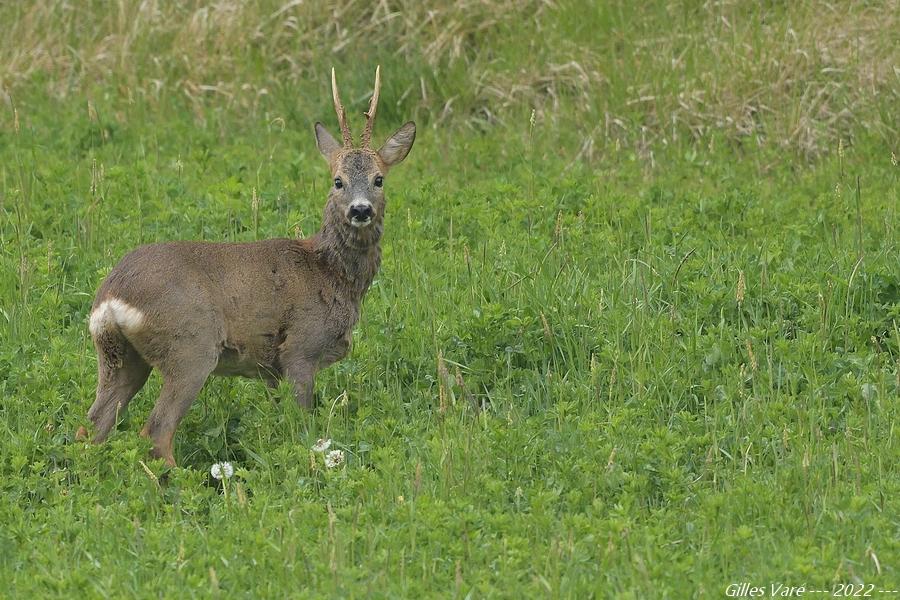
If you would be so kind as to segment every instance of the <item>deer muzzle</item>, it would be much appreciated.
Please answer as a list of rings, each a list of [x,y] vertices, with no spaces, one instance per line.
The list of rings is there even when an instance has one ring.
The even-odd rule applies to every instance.
[[[367,200],[355,200],[349,205],[347,216],[351,225],[355,227],[364,227],[370,225],[375,216],[375,210],[371,203]]]

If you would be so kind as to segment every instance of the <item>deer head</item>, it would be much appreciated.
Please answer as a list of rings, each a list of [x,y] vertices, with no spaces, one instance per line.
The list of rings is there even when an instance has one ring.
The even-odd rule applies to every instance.
[[[358,241],[377,241],[380,235],[385,205],[383,188],[386,175],[390,168],[399,163],[407,156],[415,140],[415,123],[411,121],[404,124],[377,150],[371,149],[371,139],[381,85],[380,66],[376,68],[374,90],[366,116],[366,123],[359,147],[354,147],[353,140],[339,93],[334,70],[331,75],[333,102],[340,126],[342,142],[338,142],[319,121],[314,125],[318,149],[330,165],[333,181],[325,211],[325,222],[332,227],[346,227],[350,235]]]

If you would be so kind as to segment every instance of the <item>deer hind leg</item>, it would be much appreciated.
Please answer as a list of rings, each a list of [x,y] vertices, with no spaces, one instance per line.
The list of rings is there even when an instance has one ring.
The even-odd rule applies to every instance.
[[[119,416],[125,409],[130,401],[144,385],[152,369],[128,341],[118,332],[103,333],[96,341],[98,356],[98,381],[95,401],[88,412],[88,418],[92,421],[94,428],[93,443],[103,443],[116,423]],[[81,439],[87,439],[87,431],[82,426],[75,437]]]
[[[163,386],[159,397],[149,416],[148,420],[141,432],[142,435],[151,439],[153,443],[152,456],[165,459],[169,466],[175,466],[173,441],[176,428],[199,393],[205,382],[216,366],[216,357],[212,352],[200,359],[195,350],[188,359],[171,361],[169,367],[162,366]]]

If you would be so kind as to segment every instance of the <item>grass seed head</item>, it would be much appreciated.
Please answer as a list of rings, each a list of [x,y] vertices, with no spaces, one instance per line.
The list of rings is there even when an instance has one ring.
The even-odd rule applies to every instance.
[[[26,281],[30,273],[30,265],[27,256],[23,254],[20,258],[19,265],[19,276],[21,285],[24,290],[26,286]]]
[[[218,593],[220,589],[219,581],[214,567],[210,566],[208,572],[211,587],[214,592]]]
[[[745,343],[750,363],[750,368],[752,372],[756,372],[758,367],[758,363],[754,353],[750,339],[747,339]]]
[[[449,372],[446,366],[446,363],[443,357],[442,351],[439,351],[438,356],[437,366],[438,372],[441,382],[446,383],[449,379]]]

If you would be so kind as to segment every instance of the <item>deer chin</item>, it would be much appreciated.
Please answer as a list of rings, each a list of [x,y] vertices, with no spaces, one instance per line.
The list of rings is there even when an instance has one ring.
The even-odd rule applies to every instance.
[[[370,226],[374,220],[370,217],[363,220],[354,218],[350,219],[349,223],[352,227],[357,228],[364,228]]]

